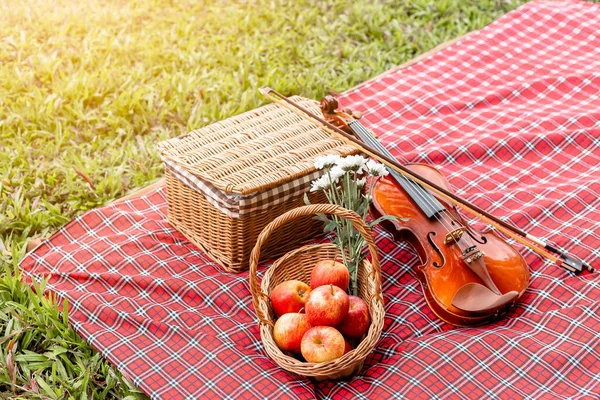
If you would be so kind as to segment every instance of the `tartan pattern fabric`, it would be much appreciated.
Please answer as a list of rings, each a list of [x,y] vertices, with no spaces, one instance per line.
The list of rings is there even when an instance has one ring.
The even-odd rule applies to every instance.
[[[376,398],[598,398],[600,394],[600,276],[587,273],[574,276],[517,244],[531,268],[531,286],[508,316],[496,323],[476,328],[454,328],[438,320],[428,309],[415,276],[416,257],[406,244],[392,241],[390,234],[376,229],[376,241],[381,255],[386,316],[382,337],[360,374],[347,381],[315,383],[283,371],[267,356],[260,341],[246,275],[228,275],[167,223],[164,188],[148,195],[93,210],[72,221],[25,258],[20,266],[30,278],[50,275],[49,289],[70,300],[70,321],[77,331],[153,399],[230,398],[289,398],[293,399]],[[458,194],[537,236],[550,239],[599,268],[600,211],[600,5],[567,1],[528,4],[486,27],[404,69],[387,73],[343,94],[340,104],[364,112],[364,122],[402,162],[426,162],[440,167]],[[469,222],[482,229],[484,225],[467,216]]]
[[[203,195],[209,203],[229,217],[234,218],[238,218],[276,206],[296,197],[300,196],[309,191],[312,181],[318,178],[322,175],[322,171],[316,171],[272,188],[245,195],[224,192],[210,183],[199,178],[174,162],[166,158],[162,158],[165,168],[185,184]]]

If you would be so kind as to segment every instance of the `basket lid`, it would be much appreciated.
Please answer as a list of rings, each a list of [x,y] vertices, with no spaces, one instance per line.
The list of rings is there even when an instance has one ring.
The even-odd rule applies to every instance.
[[[227,193],[248,194],[275,187],[315,172],[314,161],[317,157],[330,154],[344,156],[359,152],[356,148],[332,137],[330,134],[316,124],[301,117],[284,107],[277,104],[269,104],[177,137],[160,142],[158,148],[162,158],[167,160],[202,180]],[[315,113],[320,113],[319,106],[316,101],[293,95],[292,100]]]

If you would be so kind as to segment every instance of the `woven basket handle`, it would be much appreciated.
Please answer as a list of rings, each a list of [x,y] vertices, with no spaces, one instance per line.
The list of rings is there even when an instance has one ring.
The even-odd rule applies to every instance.
[[[334,204],[314,204],[295,208],[279,216],[266,226],[260,234],[250,256],[250,265],[249,269],[250,289],[252,293],[254,306],[257,314],[260,320],[267,321],[268,317],[259,306],[258,297],[261,296],[268,298],[268,295],[262,292],[256,273],[262,245],[268,239],[272,232],[289,221],[301,216],[319,214],[336,215],[351,222],[365,240],[372,258],[371,263],[373,268],[371,272],[372,278],[377,281],[380,280],[381,269],[377,254],[377,248],[374,242],[372,232],[359,215],[355,212]],[[378,297],[382,294],[379,285],[376,284],[376,291],[373,297]]]

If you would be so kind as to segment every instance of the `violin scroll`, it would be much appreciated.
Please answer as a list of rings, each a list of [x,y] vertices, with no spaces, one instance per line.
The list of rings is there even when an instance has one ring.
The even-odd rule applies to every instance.
[[[349,127],[348,122],[358,120],[362,117],[362,113],[346,108],[338,111],[338,101],[332,95],[327,95],[320,100],[320,107],[323,113],[325,120],[348,133],[354,135],[353,130]]]
[[[320,107],[323,113],[326,114],[336,114],[336,110],[337,110],[339,105],[337,101],[334,97],[330,95],[326,95],[321,99],[320,103]]]

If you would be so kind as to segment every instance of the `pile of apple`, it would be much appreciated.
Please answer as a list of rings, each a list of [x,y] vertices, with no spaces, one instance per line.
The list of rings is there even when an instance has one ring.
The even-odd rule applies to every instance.
[[[358,297],[346,294],[350,278],[349,273],[345,265],[334,260],[322,260],[317,263],[311,272],[310,286],[298,280],[288,280],[276,286],[270,296],[274,311],[278,318],[274,326],[274,341],[282,351],[302,355],[305,361],[317,363],[329,361],[340,357],[352,349],[349,339],[354,342],[361,339],[368,330],[370,323],[369,309],[365,301]]]

